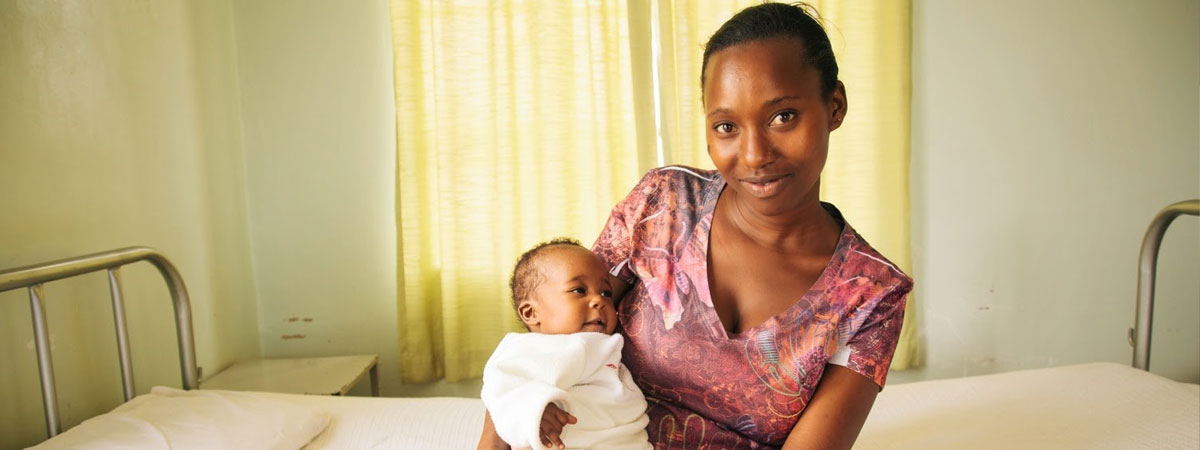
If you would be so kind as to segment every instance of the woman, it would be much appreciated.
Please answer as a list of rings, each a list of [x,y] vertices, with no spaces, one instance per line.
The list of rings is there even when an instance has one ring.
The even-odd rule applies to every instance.
[[[594,247],[619,280],[615,293],[626,342],[623,359],[649,401],[649,439],[658,449],[729,448],[851,448],[885,379],[903,318],[905,298],[913,282],[866,243],[831,205],[819,202],[820,175],[826,159],[829,133],[840,127],[848,106],[828,38],[818,22],[799,6],[766,4],[745,9],[726,22],[706,44],[701,80],[709,151],[717,172],[671,166],[651,171],[614,210]],[[495,443],[488,420],[480,447]]]

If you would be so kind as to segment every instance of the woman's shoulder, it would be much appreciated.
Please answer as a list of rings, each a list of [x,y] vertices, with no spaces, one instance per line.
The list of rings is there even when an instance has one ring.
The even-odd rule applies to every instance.
[[[715,170],[704,169],[683,165],[668,165],[652,169],[646,173],[645,178],[665,179],[676,180],[696,180],[706,182],[712,182],[719,177],[719,173]]]
[[[705,200],[711,192],[718,190],[723,183],[718,172],[714,170],[706,170],[680,165],[670,165],[652,169],[645,174],[626,199],[626,203],[649,205],[657,206],[665,204],[672,206],[679,206],[683,204],[697,205]]]
[[[877,286],[883,287],[889,291],[901,290],[904,294],[911,290],[913,283],[913,279],[905,273],[894,263],[883,255],[873,247],[846,222],[842,238],[847,243],[839,249],[839,256],[842,261],[839,272],[843,279],[862,277],[869,279]]]
[[[721,180],[718,171],[701,169],[682,165],[669,165],[649,170],[638,184],[638,188],[658,190],[698,190]]]

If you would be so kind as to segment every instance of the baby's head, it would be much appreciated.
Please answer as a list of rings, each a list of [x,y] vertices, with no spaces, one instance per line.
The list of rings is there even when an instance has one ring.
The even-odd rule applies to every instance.
[[[604,264],[598,257],[575,240],[566,238],[558,238],[538,245],[523,254],[516,264],[510,283],[514,306],[519,317],[530,331],[546,334],[565,334],[590,331],[611,334],[615,331],[617,320],[610,279]]]

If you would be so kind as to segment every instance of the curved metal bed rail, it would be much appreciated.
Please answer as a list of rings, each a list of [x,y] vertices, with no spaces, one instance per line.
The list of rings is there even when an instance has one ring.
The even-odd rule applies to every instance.
[[[113,305],[124,394],[126,402],[134,396],[132,367],[126,328],[119,270],[121,266],[145,260],[156,267],[166,282],[174,305],[183,389],[198,389],[198,377],[192,327],[190,301],[182,278],[172,263],[159,251],[146,247],[131,247],[0,271],[0,292],[26,287],[29,292],[47,431],[50,438],[56,436],[61,430],[45,312],[42,285],[48,282],[107,269]]]
[[[1137,369],[1148,370],[1150,356],[1155,280],[1158,252],[1166,229],[1175,218],[1183,214],[1200,215],[1200,200],[1194,199],[1180,202],[1169,205],[1159,212],[1150,223],[1144,238],[1140,253],[1135,324],[1129,331],[1129,339],[1134,348],[1132,364]]]

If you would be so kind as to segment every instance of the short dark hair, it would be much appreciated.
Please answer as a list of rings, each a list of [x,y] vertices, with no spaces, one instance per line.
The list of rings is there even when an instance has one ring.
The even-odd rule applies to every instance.
[[[753,41],[775,38],[791,38],[799,40],[804,48],[805,60],[813,66],[820,74],[822,94],[825,98],[829,98],[836,88],[838,77],[838,66],[828,36],[818,20],[819,15],[814,7],[804,3],[789,4],[777,3],[765,3],[744,9],[729,19],[713,34],[705,45],[702,62],[701,79],[701,89],[705,87],[705,75],[708,60],[712,54],[726,48]]]
[[[514,267],[509,284],[512,295],[512,303],[519,316],[518,306],[528,298],[544,278],[535,264],[537,258],[545,252],[549,247],[564,245],[574,246],[585,249],[578,240],[565,237],[559,237],[538,244],[521,255]]]

